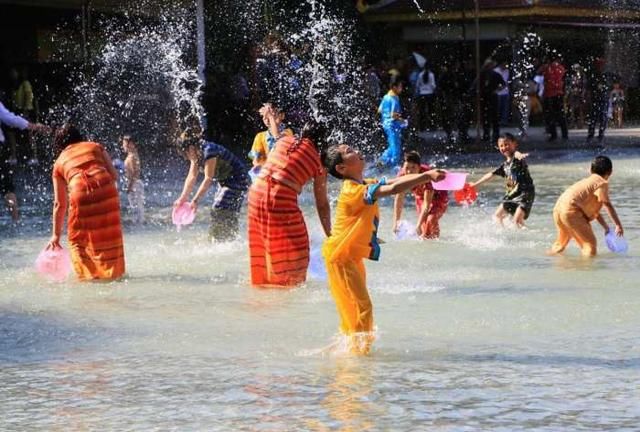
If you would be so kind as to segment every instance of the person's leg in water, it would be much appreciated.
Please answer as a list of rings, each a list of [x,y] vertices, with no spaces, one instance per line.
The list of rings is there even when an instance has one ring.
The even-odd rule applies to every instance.
[[[553,216],[554,222],[556,226],[557,234],[556,239],[552,246],[547,252],[548,255],[556,255],[562,253],[566,248],[571,239],[571,235],[570,231],[563,221],[562,222],[561,211],[558,209],[554,208],[553,212]]]
[[[224,242],[235,240],[239,232],[239,215],[240,209],[244,196],[244,191],[234,189],[221,185],[216,195],[216,198],[211,213],[211,224],[209,232],[209,237],[211,241]]]
[[[387,139],[388,147],[383,153],[380,158],[380,163],[387,166],[395,166],[400,164],[402,157],[402,149],[401,136],[402,132],[400,129],[388,128],[384,129]]]
[[[513,217],[513,221],[518,228],[525,228],[525,224],[524,222],[527,217],[527,215],[526,211],[522,206],[518,206],[518,207],[515,212]]]
[[[499,224],[500,226],[504,226],[504,220],[509,214],[506,210],[504,206],[504,204],[500,204],[496,210],[493,217],[495,223]]]
[[[348,338],[348,346],[351,353],[360,355],[369,353],[374,337],[373,332],[373,308],[366,285],[366,273],[363,261],[361,260],[336,263],[326,261],[330,291],[335,301],[340,320],[340,332]]]
[[[560,254],[566,247],[572,237],[575,240],[581,251],[581,255],[585,257],[594,257],[597,253],[597,241],[590,223],[581,212],[564,212],[554,209],[554,219],[558,232],[557,239],[548,254]]]

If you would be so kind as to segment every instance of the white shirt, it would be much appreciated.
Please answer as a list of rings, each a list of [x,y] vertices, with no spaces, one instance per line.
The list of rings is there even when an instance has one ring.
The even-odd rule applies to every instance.
[[[0,125],[7,125],[11,127],[23,130],[28,128],[29,122],[25,119],[11,112],[0,102]],[[3,144],[5,141],[5,136],[0,127],[0,144]]]
[[[419,74],[416,85],[418,94],[422,96],[427,95],[431,95],[435,93],[436,86],[435,77],[432,71],[428,71],[428,75],[427,81],[425,81],[425,71],[424,71]]]

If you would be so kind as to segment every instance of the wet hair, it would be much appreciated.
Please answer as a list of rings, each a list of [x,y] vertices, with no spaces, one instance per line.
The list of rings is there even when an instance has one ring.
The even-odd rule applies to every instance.
[[[193,146],[197,150],[199,149],[201,142],[201,138],[188,134],[187,132],[183,132],[179,137],[176,142],[176,147],[178,152],[182,157],[187,158],[186,152],[189,147]]]
[[[268,100],[270,101],[265,102],[265,104],[271,105],[271,106],[276,114],[284,114],[284,111],[282,107],[281,108],[281,104],[276,101]]]
[[[517,139],[513,134],[509,133],[502,133],[499,137],[499,139],[502,139],[513,142],[516,144],[518,144],[518,140]]]
[[[404,162],[409,163],[411,163],[419,165],[421,164],[421,158],[420,154],[416,151],[410,151],[404,154]]]
[[[606,156],[598,156],[594,158],[591,164],[590,170],[592,174],[596,174],[602,176],[602,177],[607,176],[612,174],[613,168],[611,159]]]
[[[86,140],[84,136],[75,125],[70,122],[67,122],[57,129],[54,134],[53,145],[54,151],[56,155],[60,154],[67,146],[76,143],[81,142]]]
[[[324,165],[332,176],[339,179],[344,179],[343,175],[337,171],[337,165],[343,164],[343,156],[340,150],[340,145],[334,145],[327,149],[324,155],[323,160]]]
[[[131,134],[126,134],[122,136],[122,140],[126,140],[135,143],[137,142],[136,138]]]
[[[312,119],[307,121],[304,125],[298,138],[293,145],[291,145],[287,151],[287,155],[288,155],[295,151],[299,146],[302,140],[308,140],[313,144],[321,155],[324,154],[324,150],[326,146],[328,131],[326,127],[323,124]]]

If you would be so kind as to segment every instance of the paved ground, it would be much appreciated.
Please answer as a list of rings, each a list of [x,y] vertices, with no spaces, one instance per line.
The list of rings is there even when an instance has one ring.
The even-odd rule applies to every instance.
[[[570,129],[568,140],[557,139],[549,143],[543,127],[531,127],[528,136],[520,139],[520,147],[524,151],[583,149],[592,149],[628,147],[640,147],[640,127],[631,127],[619,129],[607,129],[604,140],[600,141],[596,139],[587,142],[587,129]],[[495,150],[495,145],[485,142],[475,142],[476,131],[472,129],[469,133],[471,137],[471,142],[464,144],[453,143],[453,144],[446,143],[446,134],[442,131],[424,132],[419,135],[423,142],[414,144],[420,150],[460,153],[475,153]],[[517,136],[519,130],[514,127],[501,128],[501,132],[508,132]]]

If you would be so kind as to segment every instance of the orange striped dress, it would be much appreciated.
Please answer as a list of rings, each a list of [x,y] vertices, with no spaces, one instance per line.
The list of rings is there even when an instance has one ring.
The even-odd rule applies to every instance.
[[[98,279],[109,280],[118,278],[124,274],[125,266],[122,227],[121,229],[119,197],[115,182],[105,165],[102,145],[91,142],[82,142],[68,145],[61,153],[54,164],[53,175],[64,179],[68,187],[69,207],[67,227],[70,252],[73,267],[80,280]]]
[[[298,142],[297,138],[287,136],[280,139],[273,150],[269,154],[257,180],[251,186],[248,197],[248,233],[250,253],[251,285],[263,287],[292,287],[305,282],[309,258],[309,239],[303,215],[298,205],[298,196],[305,184],[313,178],[326,175],[317,149],[311,141],[303,139]]]

